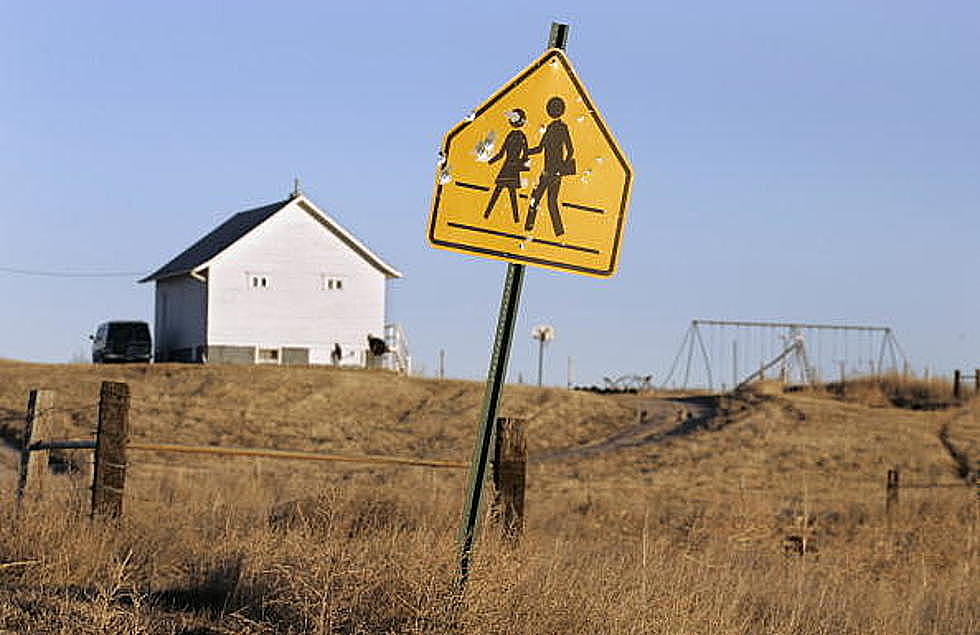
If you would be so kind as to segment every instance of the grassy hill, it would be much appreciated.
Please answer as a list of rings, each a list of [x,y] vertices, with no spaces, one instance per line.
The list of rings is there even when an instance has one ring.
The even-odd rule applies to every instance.
[[[430,380],[400,376],[383,371],[341,370],[327,367],[205,366],[163,364],[130,366],[0,364],[0,419],[9,421],[21,418],[30,388],[54,389],[58,408],[66,410],[59,425],[76,434],[91,428],[101,380],[127,381],[132,393],[132,432],[136,439],[191,443],[218,443],[318,450],[370,452],[469,454],[468,436],[478,418],[483,386],[475,382]],[[532,449],[572,444],[616,429],[634,416],[630,409],[613,401],[589,394],[510,386],[504,399],[502,415],[528,418]]]
[[[876,385],[851,385],[848,390],[728,396],[601,395],[508,385],[502,415],[526,418],[529,452],[526,535],[516,547],[487,530],[480,543],[472,579],[462,599],[454,594],[454,538],[466,474],[456,470],[130,453],[125,517],[116,525],[89,524],[84,515],[87,454],[69,457],[82,469],[75,476],[53,477],[58,487],[15,519],[13,508],[0,509],[0,628],[41,631],[41,623],[57,624],[54,632],[439,632],[870,633],[977,632],[977,497],[965,482],[978,468],[980,421],[975,401],[926,412],[891,407]],[[43,365],[0,361],[0,427],[15,445],[29,388],[56,390],[56,431],[71,438],[92,434],[100,381],[108,379],[130,383],[132,435],[136,440],[467,460],[472,449],[482,392],[480,383],[403,377],[376,371],[273,367]],[[888,518],[884,513],[884,472],[897,466],[905,485],[944,485],[901,489],[899,505]],[[269,513],[283,510],[299,512],[298,529],[283,533],[268,525]],[[11,487],[12,461],[8,455],[4,486]]]

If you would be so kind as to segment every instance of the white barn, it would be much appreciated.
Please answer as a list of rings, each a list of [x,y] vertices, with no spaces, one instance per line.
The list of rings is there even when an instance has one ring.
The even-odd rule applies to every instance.
[[[176,361],[222,363],[247,363],[372,365],[381,363],[368,350],[368,336],[383,337],[395,354],[384,356],[385,365],[407,371],[407,355],[399,328],[386,324],[386,281],[402,276],[299,191],[284,201],[237,213],[141,282],[155,282],[155,358],[157,362]]]

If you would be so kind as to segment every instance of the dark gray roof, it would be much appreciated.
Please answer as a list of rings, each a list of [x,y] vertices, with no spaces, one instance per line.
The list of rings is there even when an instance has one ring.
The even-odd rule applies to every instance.
[[[288,204],[292,198],[238,213],[209,233],[155,272],[139,282],[146,282],[188,273],[209,261]]]

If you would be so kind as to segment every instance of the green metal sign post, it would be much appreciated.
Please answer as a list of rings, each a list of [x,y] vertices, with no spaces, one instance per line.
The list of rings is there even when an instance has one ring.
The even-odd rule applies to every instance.
[[[506,374],[525,272],[525,265],[509,263],[505,280],[493,350],[481,412],[480,428],[470,467],[466,501],[460,531],[460,581],[465,584],[469,572],[471,555],[480,511],[482,494],[487,475],[487,466],[494,433],[494,425]]]
[[[459,535],[460,551],[459,573],[461,586],[466,583],[470,571],[471,559],[480,512],[482,495],[486,478],[490,450],[492,446],[497,413],[508,364],[525,272],[525,264],[509,263],[504,284],[495,338],[481,413],[480,428],[469,471],[467,493]],[[548,44],[548,48],[565,49],[568,33],[568,25],[552,23]]]

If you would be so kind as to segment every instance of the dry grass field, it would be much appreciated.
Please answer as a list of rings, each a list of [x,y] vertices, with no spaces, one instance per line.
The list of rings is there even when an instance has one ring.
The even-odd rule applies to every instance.
[[[526,535],[513,546],[488,525],[479,542],[471,580],[461,596],[455,587],[455,539],[466,474],[461,470],[130,452],[124,517],[114,522],[91,522],[87,517],[88,452],[68,453],[78,472],[48,478],[49,491],[17,513],[12,498],[15,453],[0,453],[0,487],[9,494],[0,509],[0,633],[473,633],[964,634],[980,633],[978,497],[968,482],[980,467],[980,402],[950,403],[947,386],[887,378],[788,394],[768,387],[736,396],[606,395],[508,385],[501,414],[526,418],[529,456]],[[44,365],[0,361],[0,431],[16,446],[29,388],[56,390],[56,433],[74,439],[92,435],[101,380],[127,381],[132,391],[131,423],[133,440],[466,460],[471,452],[482,390],[479,383],[399,377],[386,373],[325,368]],[[898,466],[903,485],[948,485],[944,487],[903,487],[891,517],[884,514],[885,473]]]

